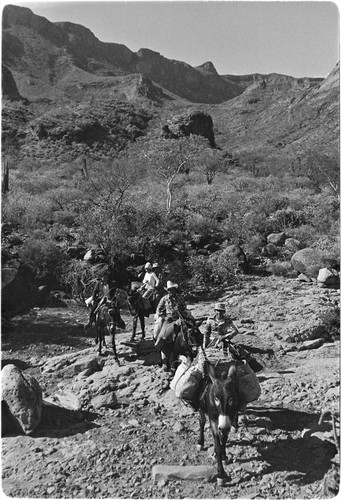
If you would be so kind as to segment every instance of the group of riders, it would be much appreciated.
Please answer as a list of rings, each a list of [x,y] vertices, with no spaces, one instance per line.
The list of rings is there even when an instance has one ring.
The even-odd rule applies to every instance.
[[[132,283],[127,302],[130,312],[135,315],[137,300],[143,300],[145,316],[154,313],[154,325],[153,338],[156,346],[160,340],[165,339],[166,326],[170,323],[176,322],[184,327],[184,333],[193,328],[197,328],[197,321],[188,309],[179,285],[169,280],[165,281],[166,273],[162,273],[159,264],[147,262],[144,267],[144,274],[137,277],[140,281]],[[220,347],[227,354],[231,339],[239,332],[228,314],[224,303],[216,303],[213,314],[202,323],[203,347]],[[96,282],[88,304],[90,308],[89,320],[85,327],[89,327],[96,319],[96,314],[102,305],[112,301],[117,290],[116,282],[109,282],[109,273],[105,271]],[[125,327],[124,321],[121,319],[120,329]],[[142,340],[145,336],[143,326]]]

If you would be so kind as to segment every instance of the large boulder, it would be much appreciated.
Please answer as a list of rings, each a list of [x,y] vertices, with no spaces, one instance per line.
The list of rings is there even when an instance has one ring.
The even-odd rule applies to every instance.
[[[298,273],[302,273],[310,277],[316,277],[320,268],[324,267],[324,261],[323,254],[319,250],[311,248],[305,248],[298,251],[293,255],[291,259],[291,263],[293,267]]]
[[[18,261],[15,264],[2,269],[2,312],[5,316],[24,311],[34,306],[37,294],[37,288],[30,275]]]
[[[248,272],[248,259],[243,249],[240,245],[236,244],[232,244],[223,249],[220,253],[220,257],[224,257],[234,265],[236,270],[244,272]],[[215,253],[212,255],[213,259],[217,254]]]
[[[6,404],[9,414],[22,430],[25,434],[30,435],[35,431],[39,424],[41,419],[42,405],[42,391],[36,379],[23,373],[19,368],[12,364],[7,364],[2,370],[2,394],[1,398]]]
[[[286,238],[286,234],[283,232],[279,232],[281,233],[272,233],[267,236],[267,242],[271,244],[273,244],[277,246],[283,246],[283,243],[284,245]]]
[[[10,284],[10,283],[14,281],[17,276],[18,272],[18,268],[16,267],[5,267],[2,269],[1,276],[1,288],[3,288]]]

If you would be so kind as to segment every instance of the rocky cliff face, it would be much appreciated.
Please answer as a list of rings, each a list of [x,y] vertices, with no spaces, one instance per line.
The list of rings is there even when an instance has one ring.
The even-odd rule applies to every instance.
[[[213,122],[211,116],[201,111],[197,110],[183,115],[176,116],[163,126],[163,136],[166,138],[175,138],[183,136],[188,136],[192,134],[202,136],[207,138],[211,147],[215,147],[215,140],[213,128]]]
[[[45,83],[57,87],[62,87],[65,80],[77,78],[82,83],[94,75],[104,77],[121,76],[133,73],[141,73],[170,92],[175,94],[192,102],[213,103],[223,102],[241,93],[240,86],[219,76],[212,63],[207,63],[197,69],[183,62],[167,59],[158,53],[148,49],[141,49],[136,54],[123,45],[112,43],[105,43],[98,40],[88,28],[68,22],[51,23],[45,18],[34,15],[30,9],[8,5],[3,10],[3,61],[10,70],[15,70],[19,72],[15,77],[20,91],[29,93],[31,89],[27,88],[27,76]]]
[[[16,101],[17,100],[23,100],[23,98],[19,93],[14,79],[12,74],[8,68],[6,66],[2,65],[2,94],[5,99]]]
[[[216,72],[206,71],[200,71],[183,62],[167,59],[158,53],[147,49],[142,49],[137,52],[138,60],[136,66],[136,71],[145,74],[158,83],[172,92],[193,102],[217,103],[225,101],[234,97],[240,93],[239,89],[234,85],[221,78]]]

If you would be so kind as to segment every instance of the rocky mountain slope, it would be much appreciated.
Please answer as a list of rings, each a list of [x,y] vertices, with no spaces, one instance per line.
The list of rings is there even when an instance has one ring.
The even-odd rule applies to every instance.
[[[338,63],[325,80],[299,79],[277,74],[263,75],[261,79],[248,86],[243,94],[218,106],[210,106],[210,112],[217,128],[224,137],[228,137],[230,147],[239,152],[248,152],[252,149],[254,156],[261,155],[270,150],[288,158],[298,156],[303,151],[311,148],[317,151],[333,149],[337,152],[339,141],[339,121],[338,117],[339,99],[339,65]]]
[[[28,9],[9,5],[4,8],[3,17],[3,62],[12,72],[17,82],[18,88],[27,98],[35,99],[39,96],[52,97],[73,95],[78,83],[90,86],[101,81],[114,90],[119,77],[132,74],[142,74],[176,95],[194,102],[222,102],[239,94],[242,90],[238,83],[228,81],[218,75],[212,67],[203,71],[180,61],[167,59],[157,52],[147,49],[140,49],[136,54],[121,44],[100,42],[86,27],[67,22],[51,23],[46,19],[35,15]]]
[[[154,128],[157,135],[160,131],[160,124],[173,115],[199,107],[212,116],[218,146],[231,150],[238,155],[251,156],[256,160],[272,162],[274,158],[294,159],[308,151],[328,152],[338,150],[339,130],[339,64],[325,80],[313,78],[295,78],[279,74],[219,75],[211,61],[194,68],[182,61],[170,60],[152,50],[144,48],[135,53],[123,45],[101,42],[85,27],[66,22],[54,23],[34,14],[30,9],[8,5],[3,10],[3,98],[3,135],[25,141],[25,156],[35,155],[37,148],[29,145],[37,140],[31,125],[32,114],[39,119],[46,113],[54,113],[62,118],[62,112],[84,102],[94,109],[98,102],[99,109],[116,106],[119,100],[148,109],[155,119],[148,122],[148,130]],[[75,155],[84,148],[84,141],[78,137]],[[88,119],[86,106],[77,110],[79,117],[85,109],[85,120]],[[38,149],[43,150],[46,145],[41,137]],[[19,115],[25,122],[18,122]],[[51,157],[51,150],[44,156]],[[121,131],[117,130],[113,133],[120,135]],[[21,102],[25,102],[24,111]]]

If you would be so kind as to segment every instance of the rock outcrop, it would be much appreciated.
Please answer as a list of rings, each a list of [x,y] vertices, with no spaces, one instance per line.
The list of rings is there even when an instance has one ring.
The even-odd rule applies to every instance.
[[[1,399],[6,403],[9,413],[18,424],[25,434],[30,435],[34,432],[40,423],[42,408],[42,391],[38,383],[34,377],[28,376],[13,364],[7,364],[2,371],[2,392]]]
[[[210,115],[201,111],[194,111],[186,115],[180,115],[176,116],[165,125],[163,126],[162,135],[167,138],[177,138],[183,136],[188,136],[192,134],[202,136],[207,138],[211,147],[215,147],[215,140],[213,128],[213,122]]]
[[[19,100],[24,100],[22,96],[20,95],[14,78],[10,70],[4,65],[2,65],[2,97],[5,99],[18,101]]]

